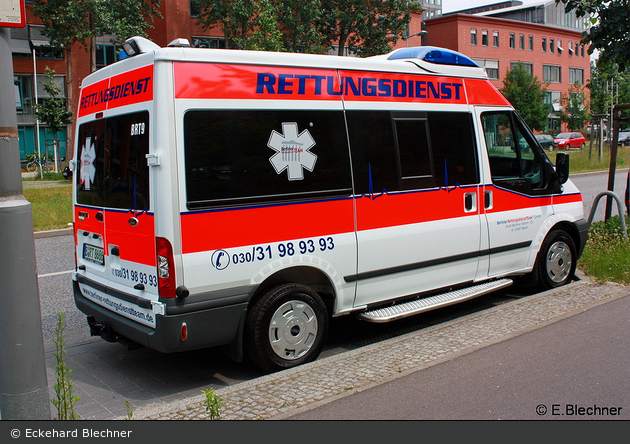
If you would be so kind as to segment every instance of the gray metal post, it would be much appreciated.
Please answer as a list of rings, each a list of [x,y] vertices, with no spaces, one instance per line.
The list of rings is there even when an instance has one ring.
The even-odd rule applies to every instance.
[[[0,27],[0,343],[2,349],[0,353],[0,416],[2,420],[51,420],[51,413],[44,354],[43,338],[34,246],[32,209],[29,202],[23,197],[20,169],[17,122],[14,100],[13,67],[10,45],[10,34],[8,28]]]

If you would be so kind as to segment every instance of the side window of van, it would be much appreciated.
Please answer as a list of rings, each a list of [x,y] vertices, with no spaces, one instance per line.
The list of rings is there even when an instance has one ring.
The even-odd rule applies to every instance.
[[[184,117],[184,140],[187,204],[189,209],[242,205],[283,200],[300,200],[352,195],[350,162],[343,113],[338,111],[262,110],[189,110]]]
[[[442,112],[349,111],[346,113],[352,157],[356,194],[366,194],[473,184],[478,183],[478,167],[475,143],[472,128],[472,116],[468,113]]]
[[[489,112],[482,114],[482,125],[489,158],[492,178],[492,182],[502,187],[529,194],[536,194],[536,190],[544,187],[545,183],[543,159],[530,133],[516,115],[510,112]]]

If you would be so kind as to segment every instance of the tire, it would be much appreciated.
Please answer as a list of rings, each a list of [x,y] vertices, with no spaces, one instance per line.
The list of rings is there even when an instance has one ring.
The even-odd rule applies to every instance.
[[[329,319],[325,304],[317,293],[305,285],[288,283],[273,287],[254,303],[248,312],[245,324],[244,343],[247,354],[256,365],[265,370],[271,372],[297,366],[314,360],[319,356],[327,336]]]
[[[36,162],[34,161],[27,163],[26,168],[29,173],[33,173],[38,171],[38,167]]]
[[[538,271],[539,284],[544,289],[549,289],[556,288],[569,283],[573,278],[577,263],[577,257],[575,244],[570,235],[562,230],[554,230],[546,238],[543,243],[537,259],[536,267]]]
[[[43,166],[43,171],[46,172],[54,172],[55,167],[53,162],[46,162]]]

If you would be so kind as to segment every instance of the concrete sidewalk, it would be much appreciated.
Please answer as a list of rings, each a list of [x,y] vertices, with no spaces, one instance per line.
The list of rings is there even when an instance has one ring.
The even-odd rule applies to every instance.
[[[542,328],[617,299],[630,296],[630,288],[614,284],[596,284],[581,275],[581,280],[564,287],[530,296],[410,333],[327,358],[322,358],[312,363],[216,390],[225,403],[221,413],[222,420],[284,419],[401,378],[431,367]],[[204,394],[181,401],[148,405],[134,412],[134,419],[162,420],[207,419]],[[630,413],[630,403],[623,406]]]

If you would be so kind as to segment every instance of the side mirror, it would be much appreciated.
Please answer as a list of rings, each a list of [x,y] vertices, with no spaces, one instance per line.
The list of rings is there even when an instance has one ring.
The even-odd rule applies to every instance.
[[[559,183],[563,184],[568,181],[569,175],[569,155],[566,153],[558,152],[556,158],[556,171]]]

